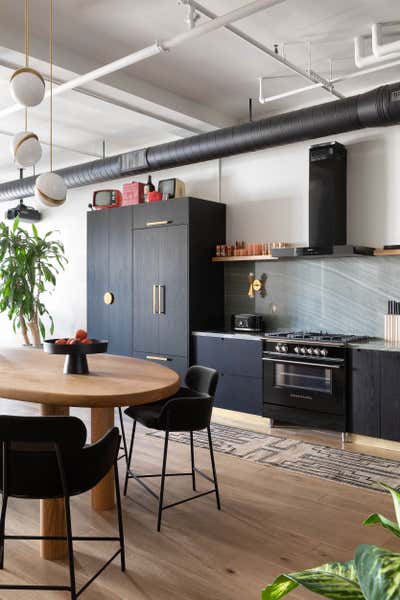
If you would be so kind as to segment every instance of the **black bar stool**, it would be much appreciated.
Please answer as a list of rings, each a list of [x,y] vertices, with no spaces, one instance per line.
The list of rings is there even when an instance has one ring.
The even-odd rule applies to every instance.
[[[185,386],[180,388],[176,395],[166,400],[143,406],[134,406],[126,409],[125,413],[133,419],[133,424],[124,489],[124,495],[127,494],[128,479],[133,478],[158,501],[157,532],[161,529],[162,512],[169,508],[209,494],[215,493],[218,510],[221,508],[210,426],[213,402],[219,374],[213,369],[200,366],[193,366],[188,369],[185,379]],[[138,475],[131,468],[134,441],[137,421],[147,428],[165,431],[165,436],[162,469],[162,474],[150,474]],[[167,505],[163,504],[165,485],[165,478],[171,476],[191,476],[193,489],[196,492],[196,473],[213,483],[214,487],[210,490]],[[166,473],[169,432],[188,432],[190,436],[191,462],[191,471],[183,473]],[[213,477],[211,478],[196,468],[195,461],[193,438],[193,432],[207,429],[210,454]],[[160,492],[158,496],[142,479],[154,477],[161,477]]]
[[[45,585],[0,585],[1,589],[70,591],[71,600],[75,600],[103,571],[119,554],[122,571],[125,571],[125,548],[117,463],[120,436],[117,428],[113,428],[94,444],[85,446],[87,432],[85,426],[81,420],[75,417],[18,417],[2,415],[0,419],[0,483],[2,495],[2,504],[0,520],[0,568],[3,569],[5,540],[29,540],[54,539],[67,541],[70,579],[70,585],[49,586]],[[112,467],[114,471],[119,534],[114,537],[77,537],[72,535],[70,507],[70,497],[81,494],[91,489],[102,480]],[[66,525],[66,536],[17,536],[5,534],[6,511],[9,497],[32,499],[47,499],[64,498]],[[73,546],[73,541],[113,541],[119,543],[119,548],[105,564],[80,590],[76,589]]]

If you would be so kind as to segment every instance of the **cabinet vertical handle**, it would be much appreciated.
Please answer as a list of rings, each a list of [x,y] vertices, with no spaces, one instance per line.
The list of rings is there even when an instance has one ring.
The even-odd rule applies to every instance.
[[[165,285],[158,285],[158,314],[165,314]]]
[[[152,289],[152,311],[153,315],[157,314],[156,305],[156,291],[157,285],[155,284],[153,284]]]

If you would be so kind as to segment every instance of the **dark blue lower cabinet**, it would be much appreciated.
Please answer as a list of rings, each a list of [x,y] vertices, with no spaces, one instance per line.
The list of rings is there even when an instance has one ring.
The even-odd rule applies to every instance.
[[[167,356],[154,353],[138,353],[136,352],[132,355],[136,358],[139,358],[145,360],[149,360],[153,362],[169,368],[175,371],[181,376],[182,383],[188,367],[188,361],[187,357]]]
[[[262,379],[250,377],[222,374],[220,377],[217,389],[215,401],[215,406],[220,408],[258,415],[262,415],[263,408],[262,393]]]

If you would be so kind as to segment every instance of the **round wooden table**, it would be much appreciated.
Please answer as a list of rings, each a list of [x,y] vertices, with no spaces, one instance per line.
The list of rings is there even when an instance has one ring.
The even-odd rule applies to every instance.
[[[105,434],[114,424],[114,408],[119,406],[138,405],[154,402],[172,396],[179,388],[179,376],[172,370],[149,361],[106,354],[89,355],[90,375],[63,375],[63,366],[65,357],[61,355],[50,355],[39,349],[25,348],[1,348],[0,353],[0,397],[37,403],[41,405],[41,415],[69,415],[69,407],[87,407],[91,409],[91,438],[93,443]],[[54,500],[42,500],[40,508],[40,530],[42,536],[66,536],[63,498]],[[92,490],[92,507],[97,510],[106,510],[114,507],[114,486],[112,471]],[[66,543],[62,541],[41,540],[41,557],[52,560],[64,557],[67,552]]]

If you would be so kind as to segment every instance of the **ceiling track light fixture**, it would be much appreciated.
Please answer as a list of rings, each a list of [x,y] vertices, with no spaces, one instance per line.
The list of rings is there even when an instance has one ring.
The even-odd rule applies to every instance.
[[[25,0],[25,67],[16,70],[13,74],[10,80],[10,89],[13,96],[16,101],[25,107],[25,126],[24,131],[18,133],[13,136],[10,147],[12,156],[14,161],[18,167],[23,168],[31,167],[37,164],[42,155],[42,149],[38,136],[34,133],[28,130],[28,106],[33,106],[39,103],[43,99],[45,88],[44,81],[41,75],[29,67],[29,28],[30,24],[29,7],[29,0]]]
[[[54,41],[54,1],[50,0],[50,40],[49,44],[50,64],[50,171],[42,174],[37,177],[35,184],[35,197],[44,205],[50,207],[59,207],[65,202],[67,193],[67,187],[63,178],[53,171],[53,63]]]

